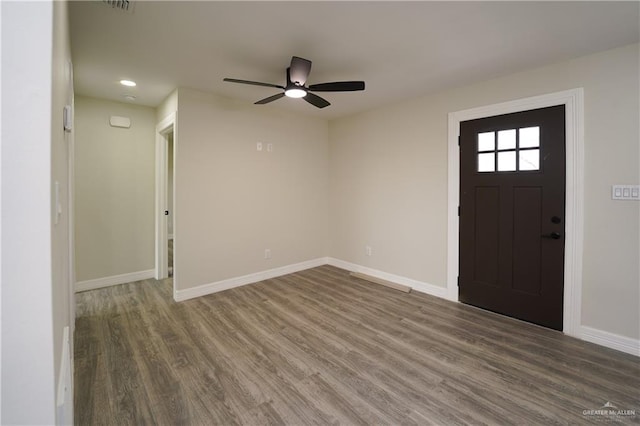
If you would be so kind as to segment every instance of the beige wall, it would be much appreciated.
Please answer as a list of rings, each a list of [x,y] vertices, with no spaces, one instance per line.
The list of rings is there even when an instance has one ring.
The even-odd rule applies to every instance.
[[[51,210],[54,216],[54,224],[52,230],[52,293],[54,348],[53,352],[56,380],[59,380],[64,328],[69,326],[70,339],[69,343],[70,357],[73,358],[73,334],[75,320],[74,275],[71,262],[69,232],[73,218],[70,202],[70,158],[73,154],[74,132],[64,132],[63,124],[63,113],[65,105],[74,106],[72,78],[71,50],[68,26],[68,4],[64,2],[54,2],[53,15],[54,21],[52,74],[53,82],[51,116],[52,149],[51,154],[52,178],[54,186],[58,182],[59,192],[60,213],[56,221],[56,213],[55,196],[51,201]]]
[[[178,100],[178,90],[176,89],[166,97],[160,105],[156,109],[156,120],[158,123],[169,116],[171,114],[177,112]]]
[[[77,96],[75,102],[75,208],[76,280],[83,281],[154,269],[154,255],[155,233],[154,229],[155,139],[156,110],[152,108]],[[111,115],[129,117],[132,121],[129,129],[111,127],[108,122]]]
[[[639,184],[639,90],[638,45],[633,45],[562,63],[396,104],[331,122],[329,127],[330,153],[330,255],[336,258],[442,287],[446,287],[447,211],[447,113],[455,111],[574,88],[583,87],[585,96],[585,212],[582,325],[637,339],[640,337],[639,234],[640,202],[611,201],[611,184]],[[365,244],[373,248],[373,256],[365,256]]]
[[[326,121],[294,115],[263,107],[248,105],[190,89],[180,89],[178,96],[178,116],[175,135],[175,160],[174,273],[176,290],[182,290],[227,279],[326,256],[327,252],[328,142]],[[264,249],[272,249],[272,259],[264,260]],[[265,144],[262,153],[255,150],[258,142]],[[274,152],[266,152],[268,142],[274,145]]]
[[[68,230],[70,218],[68,204],[68,148],[74,137],[62,129],[62,110],[74,98],[71,77],[67,6],[65,2],[40,1],[36,2],[3,2],[1,6],[2,48],[2,120],[1,255],[1,273],[2,304],[1,309],[0,424],[55,424],[57,384],[60,371],[64,327],[73,325],[73,318],[70,311],[71,282]],[[60,189],[61,211],[56,224],[53,191],[56,180]]]

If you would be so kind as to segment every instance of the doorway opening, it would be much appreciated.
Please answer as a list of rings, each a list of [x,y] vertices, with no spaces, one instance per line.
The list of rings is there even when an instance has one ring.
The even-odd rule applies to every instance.
[[[173,216],[174,196],[173,198],[174,184],[174,138],[174,134],[172,130],[168,135],[167,142],[168,142],[167,169],[167,210],[169,214],[167,216],[168,252],[167,263],[169,276],[173,276],[173,256],[174,246],[173,242],[174,238],[173,231],[173,225],[174,223]]]
[[[565,181],[565,218],[564,275],[562,332],[579,338],[581,321],[581,287],[583,236],[584,155],[583,150],[583,88],[565,91],[476,108],[449,113],[448,120],[448,208],[447,299],[454,301],[460,301],[458,284],[460,263],[460,248],[459,239],[460,225],[458,213],[460,202],[460,162],[459,141],[461,122],[561,105],[565,107],[565,144],[566,158]]]
[[[174,174],[174,156],[176,139],[175,124],[175,113],[173,113],[156,126],[156,168],[155,201],[155,279],[160,280],[174,275],[174,239],[175,235],[174,226]]]

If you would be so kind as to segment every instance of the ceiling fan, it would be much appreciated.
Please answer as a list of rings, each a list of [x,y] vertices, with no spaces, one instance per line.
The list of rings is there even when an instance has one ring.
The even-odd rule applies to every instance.
[[[266,104],[286,96],[293,98],[304,98],[304,100],[318,108],[323,108],[331,105],[328,101],[310,92],[328,92],[361,91],[366,87],[364,81],[349,81],[322,83],[305,86],[308,77],[311,70],[311,61],[293,55],[290,66],[286,71],[286,86],[273,84],[228,78],[223,78],[224,81],[229,82],[261,86],[283,89],[283,92],[263,99],[254,103],[257,104]]]

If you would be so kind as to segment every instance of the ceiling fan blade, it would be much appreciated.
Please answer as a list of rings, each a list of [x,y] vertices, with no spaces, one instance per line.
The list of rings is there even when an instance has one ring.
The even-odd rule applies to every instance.
[[[344,81],[342,82],[333,82],[309,85],[309,90],[321,92],[328,92],[351,91],[360,91],[365,89],[365,85],[364,81]]]
[[[228,82],[245,84],[252,85],[260,86],[277,88],[284,89],[284,87],[283,86],[267,83],[258,82],[243,80],[228,78],[224,78],[223,81]]]
[[[307,94],[303,99],[307,101],[309,103],[319,108],[323,108],[329,106],[330,104],[328,101],[312,93],[308,92],[307,93]]]
[[[281,93],[274,95],[255,102],[255,104],[266,104],[272,102],[285,96],[284,93]]]
[[[305,84],[311,69],[312,62],[306,59],[301,58],[293,56],[291,61],[290,70],[290,81],[293,83],[297,83],[297,85],[304,86]]]

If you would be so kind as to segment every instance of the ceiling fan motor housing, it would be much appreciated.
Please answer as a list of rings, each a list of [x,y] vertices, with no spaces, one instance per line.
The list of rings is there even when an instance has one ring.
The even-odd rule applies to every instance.
[[[287,79],[287,85],[285,88],[285,95],[292,98],[301,98],[307,96],[307,90],[304,85],[304,83],[300,83],[299,81],[295,81],[295,82],[291,80],[290,67],[286,69]]]
[[[364,90],[365,85],[363,81],[347,81],[315,84],[306,87],[306,82],[311,69],[311,61],[306,59],[294,56],[291,61],[291,65],[286,70],[286,87],[278,85],[245,80],[241,80],[229,78],[225,78],[224,81],[245,84],[277,88],[282,89],[281,93],[259,100],[254,104],[264,104],[272,102],[285,96],[293,98],[303,98],[309,103],[319,108],[323,108],[331,105],[327,100],[311,92],[315,91],[326,92],[359,91]]]

